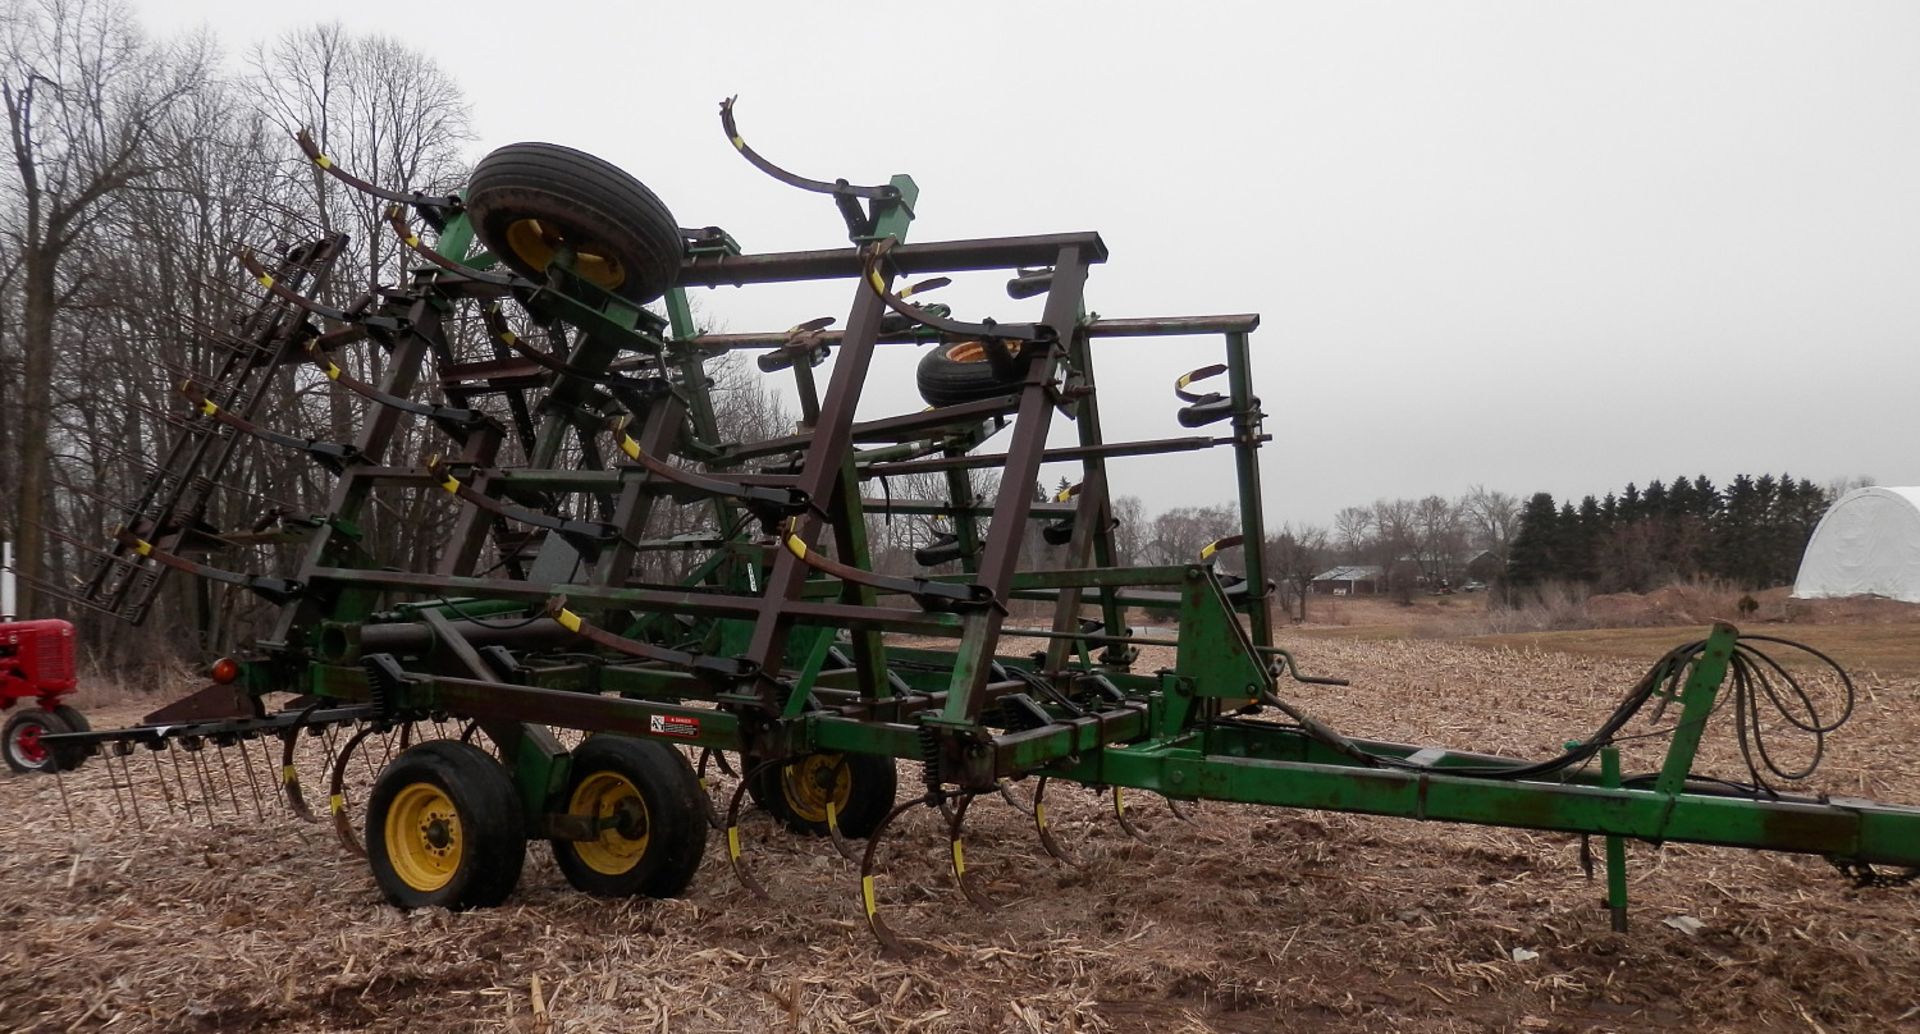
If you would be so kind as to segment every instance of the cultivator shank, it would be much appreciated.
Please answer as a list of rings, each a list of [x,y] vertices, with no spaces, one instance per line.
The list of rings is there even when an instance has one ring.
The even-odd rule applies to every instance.
[[[396,904],[492,905],[510,893],[526,837],[551,837],[569,880],[592,893],[672,895],[694,878],[710,825],[724,830],[733,871],[757,890],[739,822],[747,801],[859,862],[863,913],[891,946],[875,881],[880,835],[913,806],[939,807],[963,896],[992,904],[967,873],[962,825],[982,793],[1029,812],[1046,853],[1070,861],[1046,815],[1047,787],[1062,780],[1107,790],[1119,824],[1134,835],[1123,787],[1180,801],[1222,800],[1823,854],[1857,865],[1920,866],[1920,810],[1867,802],[1795,797],[1690,778],[1697,740],[1725,685],[1746,702],[1759,655],[1729,627],[1668,656],[1616,716],[1622,724],[1660,693],[1682,705],[1667,765],[1651,780],[1583,766],[1613,751],[1614,723],[1565,760],[1538,763],[1342,737],[1287,703],[1293,659],[1272,640],[1260,477],[1264,414],[1252,383],[1252,315],[1107,320],[1088,315],[1085,288],[1108,249],[1093,232],[908,244],[918,189],[905,175],[871,188],[790,175],[746,145],[726,104],[727,138],[755,165],[788,185],[831,196],[852,246],[781,254],[743,254],[723,230],[682,230],[647,188],[597,159],[548,144],[511,145],[484,159],[460,198],[390,192],[352,177],[303,136],[302,149],[326,173],[389,204],[388,227],[419,261],[406,282],[338,307],[323,299],[340,238],[304,244],[273,264],[243,256],[262,291],[222,367],[182,384],[185,431],[90,572],[81,601],[139,621],[169,570],[248,590],[278,609],[272,631],[221,684],[137,727],[73,737],[113,756],[279,740],[281,781],[293,810],[309,816],[294,748],[323,735],[332,819]],[[1112,460],[1220,448],[1235,458],[1241,529],[1179,565],[1125,566],[1114,537]],[[291,521],[282,574],[221,568],[217,556],[247,536],[207,526],[207,487],[242,446],[302,454],[332,479],[324,511]],[[1128,338],[1212,339],[1209,363],[1180,378],[1168,403],[1192,437],[1110,441],[1094,365]],[[836,282],[848,293],[847,315],[763,333],[702,334],[692,319],[691,292],[799,281]],[[802,425],[757,439],[724,433],[708,368],[734,351],[757,352],[760,371],[792,381]],[[301,375],[363,414],[352,441],[324,442],[262,425],[261,400]],[[956,277],[1005,275],[1011,295],[1041,299],[1033,320],[963,319],[921,298]],[[921,399],[863,416],[872,359],[881,348],[918,350]],[[936,516],[913,570],[880,569],[868,521]],[[385,555],[365,529],[381,510],[432,522],[434,555]],[[740,774],[724,812],[707,794],[708,762],[735,756]],[[1077,482],[1048,500],[1035,497],[1043,465],[1073,464]],[[409,421],[439,442],[424,459],[395,447]],[[375,736],[385,762],[357,801],[347,774],[368,765]],[[377,381],[349,374],[351,349],[380,349]],[[910,475],[942,491],[896,499],[889,480]],[[1173,666],[1141,671],[1141,648],[1173,647]],[[919,764],[919,785],[897,794],[895,762]],[[1154,637],[1129,626],[1141,613],[1178,631]],[[1044,642],[1038,653],[1004,648],[1013,637]],[[1048,448],[1063,423],[1075,444]]]

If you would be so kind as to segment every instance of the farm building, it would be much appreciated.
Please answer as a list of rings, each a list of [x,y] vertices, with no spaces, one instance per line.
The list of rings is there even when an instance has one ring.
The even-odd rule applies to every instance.
[[[1794,587],[1794,598],[1826,598],[1856,596],[1877,596],[1920,604],[1920,487],[1867,487],[1848,492],[1830,508],[1817,526],[1805,552]]]
[[[1332,595],[1351,595],[1374,594],[1379,591],[1383,580],[1383,568],[1378,565],[1344,565],[1329,570],[1315,577],[1312,584],[1314,593]]]

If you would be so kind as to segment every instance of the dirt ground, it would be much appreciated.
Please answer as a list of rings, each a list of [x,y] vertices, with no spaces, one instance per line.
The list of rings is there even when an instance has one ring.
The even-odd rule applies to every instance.
[[[825,843],[778,832],[763,814],[744,824],[746,851],[773,898],[756,900],[732,878],[718,834],[687,899],[601,902],[571,891],[539,844],[508,907],[471,913],[400,913],[382,905],[363,861],[344,852],[328,826],[300,822],[269,796],[258,814],[243,773],[234,789],[189,771],[175,791],[196,799],[192,819],[170,812],[157,780],[139,777],[139,821],[98,761],[69,776],[0,778],[0,1030],[570,1031],[1586,1031],[1920,1031],[1920,889],[1854,890],[1820,859],[1683,846],[1630,845],[1632,931],[1609,933],[1600,880],[1583,877],[1577,840],[1566,836],[1232,805],[1202,805],[1189,826],[1148,795],[1127,798],[1150,844],[1128,838],[1111,818],[1108,799],[1061,785],[1048,790],[1049,817],[1082,868],[1059,865],[1041,851],[1026,814],[991,796],[973,807],[966,860],[1003,907],[982,914],[954,890],[936,817],[916,810],[887,844],[878,897],[891,925],[917,944],[909,959],[882,956],[862,923],[856,872]],[[1638,659],[1493,645],[1292,636],[1305,671],[1353,678],[1352,688],[1295,686],[1289,695],[1317,716],[1350,733],[1543,757],[1590,731],[1660,650],[1701,630],[1680,629]],[[1859,713],[1833,738],[1813,785],[1830,792],[1920,804],[1920,674],[1860,672]],[[1702,768],[1729,777],[1744,775],[1725,720],[1710,726]],[[1652,768],[1663,740],[1633,741],[1628,768]],[[96,725],[137,718],[141,703],[97,709]]]

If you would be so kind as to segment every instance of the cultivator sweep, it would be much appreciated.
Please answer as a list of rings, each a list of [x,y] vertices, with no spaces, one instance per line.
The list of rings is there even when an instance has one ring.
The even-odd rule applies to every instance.
[[[998,795],[1029,814],[1044,852],[1072,864],[1046,813],[1048,787],[1062,781],[1109,792],[1114,818],[1135,836],[1126,790],[1161,795],[1178,818],[1192,801],[1251,802],[1604,836],[1617,923],[1625,916],[1624,841],[1676,841],[1819,854],[1877,881],[1920,865],[1920,808],[1781,793],[1758,715],[1764,703],[1813,737],[1833,729],[1786,670],[1727,625],[1662,657],[1595,734],[1544,762],[1344,737],[1290,704],[1284,686],[1303,677],[1270,628],[1259,456],[1268,440],[1250,366],[1255,315],[1112,319],[1089,316],[1084,286],[1108,249],[1094,232],[908,244],[919,190],[906,175],[873,187],[793,176],[745,144],[728,101],[721,110],[728,141],[779,182],[832,199],[851,246],[777,254],[745,254],[724,230],[681,228],[651,191],[609,163],[552,144],[510,144],[483,159],[460,197],[394,193],[351,176],[303,135],[303,150],[322,172],[386,205],[390,230],[417,260],[407,280],[336,308],[319,300],[344,239],[332,236],[243,264],[261,287],[218,369],[182,381],[178,441],[89,572],[79,601],[138,622],[172,571],[246,590],[279,610],[272,632],[199,692],[130,727],[48,739],[99,753],[130,783],[147,753],[172,805],[264,810],[255,777],[272,778],[295,813],[319,822],[300,772],[320,770],[331,820],[399,906],[486,907],[511,894],[530,838],[548,839],[569,882],[591,894],[676,896],[695,878],[712,826],[742,884],[760,890],[740,828],[749,801],[798,833],[822,836],[859,870],[860,909],[884,944],[904,947],[883,920],[876,862],[884,833],[908,809],[939,808],[959,889],[975,905],[992,904],[967,873],[962,828],[978,795]],[[1109,459],[1229,449],[1237,469],[1240,532],[1172,566],[1122,566],[1113,528]],[[1109,441],[1094,366],[1117,338],[1210,338],[1210,363],[1179,379],[1172,402],[1192,437]],[[241,447],[299,453],[333,478],[324,513],[273,512],[247,530],[211,527],[207,501],[222,470]],[[768,333],[701,333],[692,319],[692,291],[798,281],[837,281],[852,293],[848,313]],[[801,426],[757,441],[723,435],[707,365],[736,350],[794,385]],[[319,441],[262,425],[262,401],[298,377],[365,415],[351,441]],[[1006,276],[1012,297],[1041,299],[1035,321],[965,320],[922,296],[967,273]],[[877,349],[920,347],[920,402],[863,420],[855,415]],[[431,564],[378,555],[363,528],[376,509],[440,520]],[[1664,765],[1649,776],[1621,773],[1616,740],[1629,720],[1679,704]],[[1696,778],[1692,764],[1709,716],[1725,711],[1750,749],[1749,782]],[[867,520],[901,515],[938,517],[909,572],[877,570]],[[429,426],[441,449],[425,459],[397,454],[396,433],[408,420]],[[1042,464],[1075,466],[1078,484],[1037,500]],[[247,790],[208,766],[207,749],[238,751]],[[377,382],[345,372],[351,349],[379,350]],[[912,473],[945,490],[899,499],[888,481]],[[285,551],[287,567],[238,569],[262,548]],[[1172,666],[1141,671],[1141,647],[1171,647]],[[737,778],[727,800],[709,795],[710,773]],[[1173,633],[1140,634],[1128,622],[1143,613]],[[1000,649],[1013,637],[1046,644],[1031,654]],[[921,780],[903,793],[895,769],[904,760]],[[1063,423],[1075,444],[1048,446]]]

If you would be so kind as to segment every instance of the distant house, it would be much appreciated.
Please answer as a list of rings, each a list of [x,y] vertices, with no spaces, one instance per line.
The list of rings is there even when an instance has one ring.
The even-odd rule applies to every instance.
[[[1496,552],[1490,549],[1479,551],[1469,558],[1464,566],[1464,572],[1468,579],[1490,584],[1502,578],[1505,573],[1505,566]]]
[[[1315,594],[1329,595],[1369,595],[1379,593],[1383,579],[1383,568],[1378,565],[1345,565],[1333,568],[1316,576],[1311,583]]]

